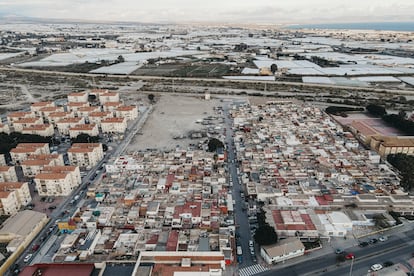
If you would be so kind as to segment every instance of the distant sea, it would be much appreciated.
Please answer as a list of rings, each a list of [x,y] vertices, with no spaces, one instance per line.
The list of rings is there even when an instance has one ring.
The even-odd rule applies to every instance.
[[[381,30],[388,31],[409,31],[414,32],[414,22],[371,22],[369,23],[340,23],[318,24],[296,25],[291,25],[287,27],[290,29],[300,29],[304,28],[311,29],[339,29],[362,30],[376,30],[383,31]]]

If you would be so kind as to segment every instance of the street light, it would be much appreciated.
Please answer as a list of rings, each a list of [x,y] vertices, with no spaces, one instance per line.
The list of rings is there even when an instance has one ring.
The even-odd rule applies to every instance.
[[[352,272],[354,260],[355,257],[353,256],[352,255],[350,269],[349,276],[352,276]]]

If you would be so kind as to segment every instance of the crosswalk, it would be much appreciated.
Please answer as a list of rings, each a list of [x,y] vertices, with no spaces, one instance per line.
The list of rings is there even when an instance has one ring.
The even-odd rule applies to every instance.
[[[255,265],[250,266],[239,269],[239,276],[249,276],[257,274],[268,270],[269,269],[259,264],[255,264]]]

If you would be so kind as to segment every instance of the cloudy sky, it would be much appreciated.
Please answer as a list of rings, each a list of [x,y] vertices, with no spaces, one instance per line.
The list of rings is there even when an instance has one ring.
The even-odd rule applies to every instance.
[[[0,14],[44,18],[121,21],[154,22],[193,22],[248,23],[269,23],[273,24],[284,23],[321,23],[354,22],[403,21],[413,21],[414,0],[249,0],[148,0],[4,0],[0,0]]]

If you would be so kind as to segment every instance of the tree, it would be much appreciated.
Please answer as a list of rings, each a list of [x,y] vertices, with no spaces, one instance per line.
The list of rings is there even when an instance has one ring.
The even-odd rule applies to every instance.
[[[80,134],[75,138],[72,139],[72,143],[95,143],[99,142],[99,137],[97,136],[91,136],[87,134],[83,133],[81,134]]]
[[[400,184],[404,189],[408,191],[412,189],[414,186],[414,156],[407,155],[399,153],[400,154],[392,154],[387,156],[387,161],[397,169],[399,170],[402,177]]]
[[[278,239],[275,229],[268,224],[260,225],[256,232],[254,236],[255,241],[261,246],[265,245],[269,245],[277,243]]]
[[[211,138],[210,140],[209,138],[208,147],[208,151],[211,152],[216,152],[216,150],[220,148],[224,149],[224,143],[219,140],[215,138]]]
[[[385,116],[383,115],[387,114],[386,110],[383,106],[372,104],[368,104],[370,105],[366,106],[366,110],[371,114],[378,117]]]
[[[275,73],[278,69],[277,65],[276,64],[272,64],[270,67],[270,69],[273,75],[274,73],[275,75]]]
[[[119,55],[116,61],[118,62],[116,63],[120,63],[125,62],[125,60],[123,56],[121,55]]]
[[[154,94],[148,94],[148,98],[150,102],[153,102],[155,97]]]

